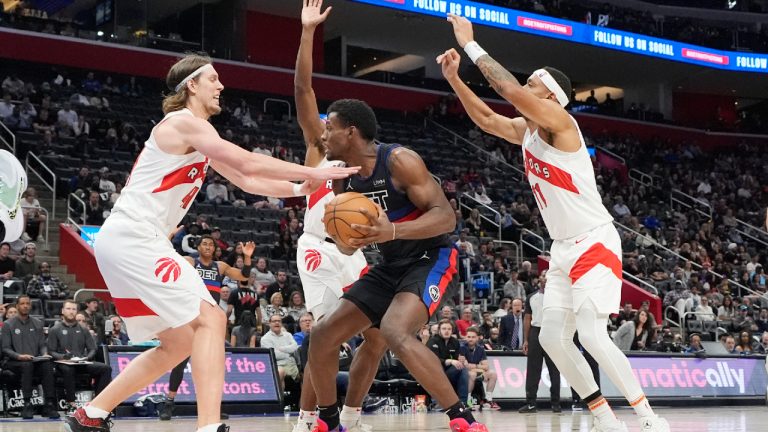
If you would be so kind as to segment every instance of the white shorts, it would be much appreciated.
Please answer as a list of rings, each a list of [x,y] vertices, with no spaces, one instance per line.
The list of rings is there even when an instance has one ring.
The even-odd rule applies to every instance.
[[[298,239],[297,260],[297,265],[303,287],[307,310],[313,314],[316,320],[320,318],[335,308],[345,289],[367,272],[368,266],[364,254],[359,249],[351,256],[343,255],[334,244],[309,233],[305,233]]]
[[[118,213],[109,217],[96,237],[94,248],[97,264],[110,292],[118,313],[124,320],[130,339],[135,342],[151,340],[159,333],[165,330],[182,326],[194,320],[199,314],[201,300],[216,305],[195,268],[173,249],[166,235],[150,224],[136,221]]]
[[[609,314],[618,312],[620,308],[622,280],[622,255],[620,238],[612,223],[608,223],[595,228],[589,232],[567,239],[554,241],[552,245],[550,265],[546,275],[546,286],[543,305],[544,309],[555,307],[570,309],[577,312],[588,298],[593,302],[599,313]]]

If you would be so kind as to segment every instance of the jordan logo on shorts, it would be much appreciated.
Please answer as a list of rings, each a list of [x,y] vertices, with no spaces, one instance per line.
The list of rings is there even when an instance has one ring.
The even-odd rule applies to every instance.
[[[163,283],[166,283],[172,278],[173,283],[177,281],[180,275],[180,268],[178,264],[172,259],[168,257],[157,259],[156,263],[155,276],[161,279]]]
[[[318,268],[322,261],[322,256],[320,252],[314,249],[308,249],[305,254],[305,262],[307,271],[312,272]]]

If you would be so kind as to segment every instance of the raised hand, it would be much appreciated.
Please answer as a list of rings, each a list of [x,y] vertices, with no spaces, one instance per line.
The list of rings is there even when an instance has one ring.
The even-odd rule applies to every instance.
[[[336,167],[316,168],[312,169],[310,173],[307,177],[307,180],[321,180],[321,181],[347,178],[351,175],[356,174],[360,169],[360,165],[355,167]]]
[[[321,0],[304,0],[301,16],[301,21],[303,26],[313,28],[325,21],[332,8],[330,5],[324,12],[321,12],[323,1]]]
[[[456,39],[461,48],[464,48],[467,43],[474,40],[472,23],[464,17],[452,14],[448,14],[447,20],[452,24]]]
[[[436,62],[441,65],[443,74],[446,79],[450,79],[456,77],[458,74],[458,70],[461,59],[460,55],[454,48],[447,50],[436,58]]]
[[[253,256],[256,246],[254,242],[252,241],[248,241],[247,243],[243,244],[242,248],[244,256],[250,257]]]

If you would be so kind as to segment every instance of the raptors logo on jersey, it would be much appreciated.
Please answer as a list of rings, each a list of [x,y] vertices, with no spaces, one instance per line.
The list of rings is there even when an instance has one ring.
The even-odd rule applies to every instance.
[[[310,249],[305,252],[305,263],[307,271],[313,272],[319,267],[322,262],[322,255],[318,250],[314,249]]]
[[[163,283],[166,283],[170,281],[176,282],[180,276],[181,270],[179,265],[173,259],[168,257],[164,257],[157,260],[155,264],[155,276],[162,280]]]
[[[553,240],[562,240],[576,236],[613,220],[603,205],[596,184],[592,163],[580,131],[581,146],[578,151],[571,153],[558,150],[540,138],[538,131],[526,130],[521,147],[526,175],[543,219]]]

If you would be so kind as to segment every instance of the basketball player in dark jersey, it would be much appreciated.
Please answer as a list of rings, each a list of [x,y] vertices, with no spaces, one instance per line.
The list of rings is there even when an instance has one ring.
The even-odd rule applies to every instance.
[[[380,144],[374,141],[377,121],[372,109],[362,101],[347,99],[334,102],[329,108],[325,132],[322,136],[328,160],[341,160],[350,165],[362,167],[358,174],[339,184],[337,193],[353,191],[365,194],[376,204],[379,216],[366,213],[372,226],[353,225],[354,229],[364,233],[365,237],[350,241],[352,248],[345,248],[335,239],[341,251],[350,255],[357,248],[370,245],[382,255],[384,262],[373,267],[345,293],[338,307],[312,329],[312,338],[324,342],[310,344],[310,356],[313,362],[312,377],[317,397],[320,420],[316,429],[320,432],[340,430],[335,384],[337,369],[338,345],[371,326],[378,326],[387,344],[413,375],[447,412],[451,420],[451,429],[455,432],[475,432],[488,431],[484,425],[477,423],[454,391],[437,357],[416,338],[416,333],[429,319],[445,296],[453,296],[457,280],[457,252],[446,235],[455,228],[455,216],[446,197],[418,154],[397,144]]]
[[[247,281],[251,268],[251,257],[255,249],[255,242],[248,242],[243,245],[244,265],[242,269],[235,268],[222,261],[214,261],[213,256],[216,246],[215,239],[209,235],[203,235],[198,245],[199,259],[188,256],[183,257],[195,267],[215,302],[219,304],[222,281],[225,276],[238,281]],[[159,416],[159,420],[171,420],[175,409],[174,399],[183,378],[183,373],[188,363],[189,357],[177,365],[171,372],[169,380],[168,400],[164,405],[163,409]],[[228,415],[222,412],[221,419],[227,419]]]

